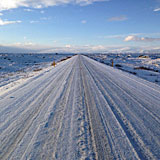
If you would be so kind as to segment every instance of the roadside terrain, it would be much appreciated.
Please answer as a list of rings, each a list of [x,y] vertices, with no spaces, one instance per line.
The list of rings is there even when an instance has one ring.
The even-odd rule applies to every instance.
[[[160,54],[140,54],[136,53],[138,54],[133,53],[135,54],[91,54],[85,55],[95,60],[107,65],[112,66],[112,62],[113,62],[113,66],[116,68],[137,76],[144,79],[157,84],[160,85]]]
[[[49,67],[54,60],[56,63],[61,61],[66,58],[71,56],[74,54],[57,54],[59,53],[53,54],[23,54],[17,53],[9,54],[0,53],[0,87],[4,86],[10,83],[14,84],[18,82],[18,80],[23,80],[31,77],[37,74],[37,72],[41,71]]]

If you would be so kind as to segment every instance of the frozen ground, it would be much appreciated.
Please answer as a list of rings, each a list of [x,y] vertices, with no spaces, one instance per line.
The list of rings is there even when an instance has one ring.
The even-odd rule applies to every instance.
[[[26,82],[21,84],[20,86],[9,91],[0,96],[0,160],[15,160],[19,159],[26,160],[50,160],[54,159],[61,160],[88,160],[125,159],[160,160],[160,86],[137,77],[137,76],[121,71],[83,56],[74,56],[53,68],[43,72],[37,76],[32,77]]]
[[[112,59],[114,63],[114,67],[130,73],[142,78],[151,82],[153,82],[160,85],[160,54],[150,54],[146,55],[136,54],[94,54],[92,55],[87,55],[88,57],[93,58],[93,59],[105,64],[110,65],[112,64]]]
[[[47,70],[51,68],[51,64],[53,61],[57,62],[63,59],[63,58],[71,56],[72,55],[66,54],[0,54],[0,93],[1,95],[3,91],[8,90],[22,83],[22,82],[27,80],[33,76],[40,74],[43,70]]]

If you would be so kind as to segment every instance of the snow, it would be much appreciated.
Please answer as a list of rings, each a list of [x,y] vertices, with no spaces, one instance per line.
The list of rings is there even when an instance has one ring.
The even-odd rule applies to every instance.
[[[153,82],[160,85],[160,54],[149,54],[147,55],[133,54],[96,54],[92,54],[90,55],[86,55],[89,57],[100,62],[111,66],[111,63],[112,59],[114,63],[114,67],[115,67],[121,70],[128,72],[151,82]]]
[[[160,86],[154,83],[147,81],[136,76],[115,68],[103,64],[84,56],[75,56],[64,61],[55,67],[51,67],[32,77],[17,87],[0,96],[0,159],[4,160],[31,159],[37,160],[44,159],[70,160],[81,159],[149,159],[157,160],[160,159]]]
[[[72,55],[70,54],[0,54],[0,95],[1,95],[17,87],[30,79],[34,76],[39,76],[37,75],[44,73],[42,72],[46,72],[52,68],[51,65],[51,64],[54,60],[58,65],[62,59],[68,57]]]

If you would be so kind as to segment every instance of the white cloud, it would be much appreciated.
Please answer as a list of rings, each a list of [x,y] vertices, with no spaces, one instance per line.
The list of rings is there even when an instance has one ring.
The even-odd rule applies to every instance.
[[[155,8],[157,9],[152,10],[156,12],[160,11],[160,8]]]
[[[86,24],[88,22],[86,20],[82,20],[81,22],[82,24]]]
[[[67,48],[71,48],[71,45],[68,44],[64,46]]]
[[[95,2],[100,2],[109,1],[111,0],[74,0],[75,2],[74,3],[80,4],[82,6],[89,5]]]
[[[10,24],[21,23],[21,21],[12,21],[4,20],[0,19],[0,26],[6,25]]]
[[[27,8],[23,10],[27,12],[32,12],[34,10]]]
[[[20,6],[28,7],[25,1],[27,0],[1,0],[0,3],[0,10],[6,10],[19,7]]]
[[[22,42],[17,42],[13,44],[13,46],[20,47],[31,47],[35,45],[34,43],[30,42],[20,43]]]
[[[87,5],[91,4],[95,2],[106,1],[110,1],[108,0],[0,0],[0,10],[7,10],[20,7],[24,7],[39,8],[44,8],[46,7],[59,5],[64,4],[69,4],[69,3],[81,5]]]
[[[0,16],[3,16],[3,13],[0,13]]]
[[[45,21],[53,19],[50,17],[41,17],[40,19]]]
[[[156,38],[146,37],[140,37],[132,35],[128,36],[123,40],[127,42],[130,41],[144,42],[151,42],[156,41],[160,41],[160,38]]]
[[[107,20],[109,21],[126,21],[128,19],[125,15],[121,15],[123,16],[112,17]]]
[[[40,22],[38,21],[32,21],[34,20],[30,21],[31,24]]]
[[[43,8],[43,5],[39,4],[36,5],[32,7],[35,7],[33,8],[39,9]],[[47,7],[49,6],[44,6]]]
[[[121,34],[113,35],[99,36],[99,38],[111,39],[114,38],[119,39],[117,38],[122,38],[126,37],[130,35],[138,36],[139,35],[143,35],[145,33],[131,33],[127,34]]]
[[[129,36],[128,36],[123,40],[127,42],[128,41],[140,41],[142,39],[136,36],[131,35]]]
[[[112,35],[98,36],[98,38],[105,39],[111,39],[115,38],[116,39],[123,38],[127,38],[129,36],[138,36],[136,37],[140,36],[147,37],[152,37],[157,36],[155,37],[159,36],[160,38],[160,33],[158,32],[156,33],[134,33],[122,34]]]
[[[27,46],[34,46],[35,44],[31,42],[25,42],[24,45]]]

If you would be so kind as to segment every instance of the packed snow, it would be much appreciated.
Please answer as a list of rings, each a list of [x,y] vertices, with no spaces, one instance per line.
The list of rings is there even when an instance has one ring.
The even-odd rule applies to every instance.
[[[38,75],[33,76],[27,81],[16,88],[0,96],[0,160],[15,160],[19,159],[26,160],[45,160],[43,159],[52,160],[101,160],[112,159],[155,160],[160,160],[160,86],[156,84],[142,79],[136,76],[98,62],[85,56],[73,56],[73,57],[48,70],[43,71]]]

